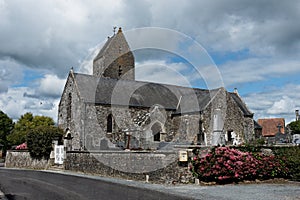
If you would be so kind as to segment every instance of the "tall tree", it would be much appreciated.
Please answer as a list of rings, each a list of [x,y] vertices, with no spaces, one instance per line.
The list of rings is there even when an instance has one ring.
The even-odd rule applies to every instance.
[[[13,130],[14,124],[12,119],[8,117],[8,115],[4,113],[4,112],[0,110],[0,143],[4,145],[3,146],[4,153],[6,152],[8,145],[7,136],[11,134],[12,130]]]
[[[294,121],[289,124],[288,125],[290,129],[292,132],[292,134],[300,134],[300,120],[296,121]]]
[[[12,133],[13,134],[10,134],[8,138],[9,142],[13,145],[18,145],[25,142],[26,141],[26,137],[29,131],[37,127],[42,126],[54,126],[54,122],[52,118],[44,116],[33,116],[32,113],[25,113],[25,114],[21,116],[19,120],[15,123],[14,129]]]

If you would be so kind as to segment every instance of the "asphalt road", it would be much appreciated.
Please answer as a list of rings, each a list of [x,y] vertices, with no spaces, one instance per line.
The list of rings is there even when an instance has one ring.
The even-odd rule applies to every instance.
[[[190,184],[186,185],[162,185],[145,183],[141,182],[87,175],[68,171],[55,172],[47,171],[37,171],[0,168],[0,200],[1,200],[1,190],[11,199],[37,199],[41,200],[46,199],[103,199],[107,200],[114,199],[122,200],[131,199],[173,199],[183,199],[220,200],[285,200],[300,200],[300,182],[290,182],[279,184],[247,184],[207,186],[202,186]]]
[[[95,199],[111,200],[134,199],[156,199],[166,200],[187,199],[189,198],[180,197],[174,194],[165,193],[144,188],[140,188],[124,184],[120,184],[115,182],[111,182],[103,180],[99,180],[63,174],[39,171],[23,170],[14,170],[2,168],[0,170],[0,190],[6,195],[8,199],[13,199],[17,200],[22,199],[38,200],[49,199],[53,200],[58,199],[58,200]]]

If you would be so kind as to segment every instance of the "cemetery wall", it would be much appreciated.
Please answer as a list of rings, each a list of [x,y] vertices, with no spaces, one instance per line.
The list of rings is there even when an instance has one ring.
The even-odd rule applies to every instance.
[[[89,152],[71,151],[66,153],[66,158],[64,162],[65,169],[75,171],[87,173],[132,180],[145,181],[148,174],[149,178],[149,182],[169,184],[194,182],[194,180],[187,164],[182,166],[178,161],[178,154],[173,152],[155,152],[151,153],[147,152],[119,152],[113,151]]]
[[[39,160],[35,159],[32,159],[28,151],[20,150],[11,150],[7,151],[5,162],[5,167],[12,168],[21,168],[40,169],[45,169],[49,167],[50,165],[50,159],[49,161],[44,159]]]

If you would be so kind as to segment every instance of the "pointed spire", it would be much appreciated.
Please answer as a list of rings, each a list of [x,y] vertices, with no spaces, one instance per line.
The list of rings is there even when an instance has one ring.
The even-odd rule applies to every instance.
[[[93,75],[99,77],[106,77],[120,79],[134,80],[134,56],[130,49],[130,48],[126,40],[125,36],[122,32],[122,28],[120,27],[115,35],[109,38],[97,55],[94,60],[93,65]]]

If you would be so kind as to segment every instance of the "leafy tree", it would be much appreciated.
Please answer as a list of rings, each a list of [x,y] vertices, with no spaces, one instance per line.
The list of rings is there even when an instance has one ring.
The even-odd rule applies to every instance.
[[[6,114],[0,110],[0,143],[4,145],[4,148],[3,146],[4,153],[6,152],[8,145],[7,136],[12,132],[14,125],[14,124],[11,118],[8,117],[7,114]]]
[[[300,120],[296,121],[291,122],[289,125],[288,125],[292,132],[292,134],[300,134]]]
[[[18,145],[23,143],[26,141],[26,137],[29,131],[37,127],[42,126],[54,126],[54,122],[52,118],[44,116],[33,116],[32,113],[25,113],[25,114],[20,117],[20,118],[15,124],[13,132],[9,135],[8,139],[12,146],[13,145]]]
[[[56,138],[60,140],[61,140],[63,135],[63,131],[57,127],[51,126],[39,126],[35,128],[30,130],[27,135],[27,146],[31,156],[32,157],[36,159],[43,159],[41,158],[49,159],[52,148],[52,141]]]

